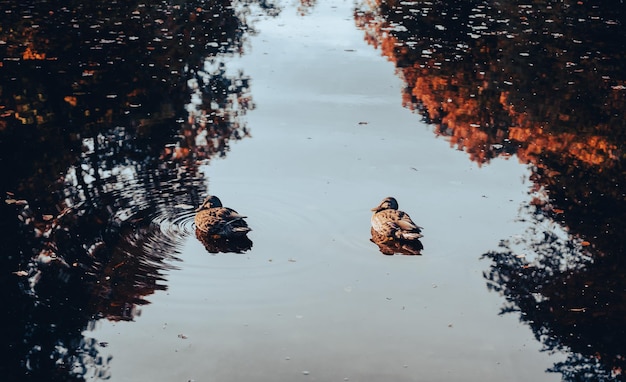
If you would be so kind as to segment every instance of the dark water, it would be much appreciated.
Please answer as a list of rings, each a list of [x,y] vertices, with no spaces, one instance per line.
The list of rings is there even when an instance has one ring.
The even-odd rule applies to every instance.
[[[2,380],[297,380],[535,380],[606,381],[623,379],[626,305],[623,251],[626,209],[624,158],[626,91],[624,5],[573,1],[532,3],[473,1],[331,3],[325,2],[187,1],[86,3],[70,1],[0,2],[0,139],[4,202],[1,206],[4,246],[1,277],[5,310]],[[369,209],[391,193],[425,230],[423,256],[384,256],[369,239]],[[209,191],[246,216],[252,229],[250,248],[212,247],[195,239],[192,211]]]

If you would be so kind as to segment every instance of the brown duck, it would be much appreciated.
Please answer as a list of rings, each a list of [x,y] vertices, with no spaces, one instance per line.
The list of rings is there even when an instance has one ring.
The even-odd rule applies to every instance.
[[[215,196],[207,196],[201,206],[196,209],[196,213],[194,221],[197,229],[203,234],[215,239],[219,239],[240,238],[246,235],[251,230],[244,219],[246,216],[241,215],[234,210],[223,206],[219,198]]]
[[[373,213],[371,220],[372,230],[376,232],[377,236],[381,237],[388,241],[395,240],[406,241],[417,240],[423,236],[421,233],[422,227],[416,225],[412,220],[408,214],[402,211],[398,210],[398,203],[396,199],[392,197],[387,197],[376,207],[372,209]]]

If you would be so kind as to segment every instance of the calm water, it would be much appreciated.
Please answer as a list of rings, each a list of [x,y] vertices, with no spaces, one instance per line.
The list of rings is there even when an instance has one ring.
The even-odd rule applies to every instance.
[[[626,347],[623,221],[626,214],[624,151],[626,92],[624,9],[578,2],[558,2],[527,5],[510,2],[264,2],[222,1],[111,2],[103,5],[48,1],[18,5],[0,0],[3,21],[0,30],[0,142],[2,146],[4,255],[1,265],[6,312],[1,374],[14,381],[294,381],[621,381]],[[370,239],[370,209],[391,194],[424,230],[422,256],[384,255]],[[244,215],[251,229],[249,248],[216,247],[195,237],[194,209],[209,192]]]

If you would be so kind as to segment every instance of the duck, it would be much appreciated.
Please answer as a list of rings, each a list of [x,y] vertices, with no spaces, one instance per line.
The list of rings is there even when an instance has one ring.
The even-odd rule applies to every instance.
[[[423,228],[415,224],[407,213],[398,209],[398,201],[393,197],[386,197],[378,206],[372,209],[373,213],[371,220],[371,227],[373,232],[384,241],[412,241],[417,240],[423,236],[421,232]]]
[[[203,202],[196,210],[194,221],[197,230],[201,234],[213,239],[229,239],[242,238],[252,230],[248,226],[245,220],[246,216],[241,215],[233,209],[223,206],[221,200],[216,196],[210,195],[205,198]]]

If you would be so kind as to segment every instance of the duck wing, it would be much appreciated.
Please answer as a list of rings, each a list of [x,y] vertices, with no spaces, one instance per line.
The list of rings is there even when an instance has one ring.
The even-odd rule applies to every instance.
[[[215,208],[206,209],[197,213],[195,219],[196,227],[202,231],[212,234],[226,234],[232,232],[234,227],[247,227],[247,223],[244,221],[245,216],[241,215],[232,209],[224,207],[217,207]],[[238,232],[242,230],[233,230]],[[248,227],[246,232],[250,230]]]
[[[224,207],[223,207],[216,209],[216,215],[219,219],[227,221],[237,220],[241,220],[242,219],[247,218],[247,216],[242,215],[232,209]]]
[[[416,232],[421,233],[422,227],[416,225],[412,220],[408,214],[402,211],[393,211],[394,215],[394,219],[390,220],[388,223],[394,228],[399,229],[405,231]]]
[[[220,216],[221,223],[219,227],[220,233],[227,236],[239,236],[244,235],[251,230],[244,219],[246,216],[242,215],[231,209],[223,207],[218,213]]]

